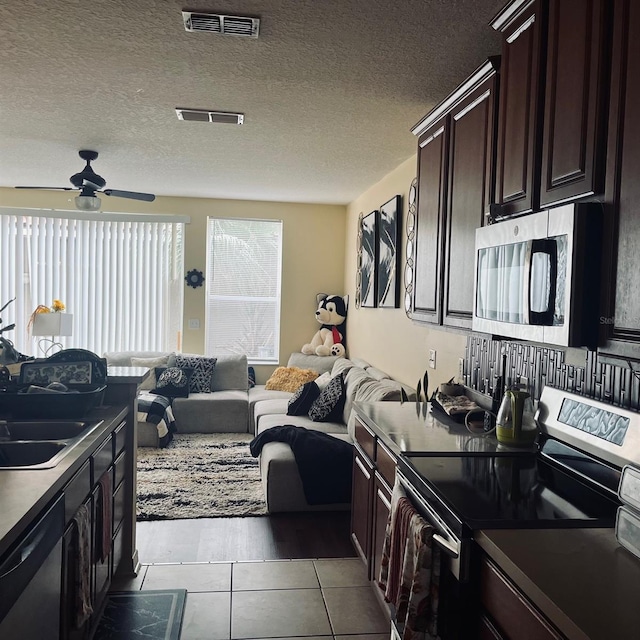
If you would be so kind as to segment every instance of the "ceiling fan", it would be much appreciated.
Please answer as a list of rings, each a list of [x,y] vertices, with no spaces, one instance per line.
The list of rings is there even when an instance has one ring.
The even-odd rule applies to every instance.
[[[71,176],[70,181],[73,187],[51,187],[21,186],[15,187],[19,189],[82,190],[75,200],[76,207],[80,210],[91,211],[98,211],[102,200],[95,194],[102,193],[106,195],[150,202],[154,201],[156,195],[145,193],[108,189],[104,189],[106,182],[102,177],[94,172],[90,163],[98,158],[98,152],[90,150],[79,150],[79,157],[86,161],[86,165],[82,171]]]

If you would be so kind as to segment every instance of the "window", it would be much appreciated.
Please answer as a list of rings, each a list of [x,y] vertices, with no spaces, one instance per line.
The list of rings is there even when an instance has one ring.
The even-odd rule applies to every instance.
[[[65,348],[82,348],[101,354],[107,351],[134,350],[173,350],[179,348],[182,319],[182,248],[185,216],[131,216],[116,214],[89,214],[70,212],[53,212],[44,216],[25,215],[21,210],[0,211],[0,306],[15,298],[2,314],[3,326],[16,322],[15,329],[2,335],[12,341],[22,354],[41,356],[36,339],[30,336],[28,326],[30,315],[38,305],[50,306],[55,298],[61,300],[73,317],[73,336],[56,338]]]
[[[206,294],[206,325],[205,350],[207,355],[215,356],[244,353],[251,363],[278,363],[279,355],[282,243],[282,221],[208,218]]]

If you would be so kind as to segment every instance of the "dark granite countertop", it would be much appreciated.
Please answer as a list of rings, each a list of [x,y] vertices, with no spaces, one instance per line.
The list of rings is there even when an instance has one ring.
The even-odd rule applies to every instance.
[[[90,422],[100,422],[99,426],[83,439],[54,468],[31,470],[26,469],[12,470],[0,468],[0,557],[4,554],[26,529],[42,509],[51,501],[104,440],[106,434],[115,427],[126,417],[128,408],[123,406],[105,406],[91,410],[83,420]]]
[[[479,532],[475,540],[514,583],[569,640],[601,640],[640,638],[640,560],[618,544],[613,529],[588,529],[535,530],[492,530]]]

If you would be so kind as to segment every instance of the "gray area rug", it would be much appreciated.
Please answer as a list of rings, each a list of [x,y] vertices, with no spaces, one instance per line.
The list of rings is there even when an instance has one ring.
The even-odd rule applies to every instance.
[[[254,437],[250,434],[223,433],[219,434],[176,434],[169,446],[163,449],[138,448],[137,479],[137,520],[157,520],[249,516],[259,516],[267,514],[257,458],[252,457],[249,448],[249,443]]]

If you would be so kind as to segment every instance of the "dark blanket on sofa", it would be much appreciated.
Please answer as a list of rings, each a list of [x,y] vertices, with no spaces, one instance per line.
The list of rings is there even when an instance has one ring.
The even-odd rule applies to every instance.
[[[307,502],[311,505],[347,503],[351,502],[351,492],[353,457],[353,445],[325,433],[291,425],[284,425],[270,428],[255,437],[250,444],[251,455],[257,457],[266,443],[276,441],[288,443],[291,447],[297,464]]]

